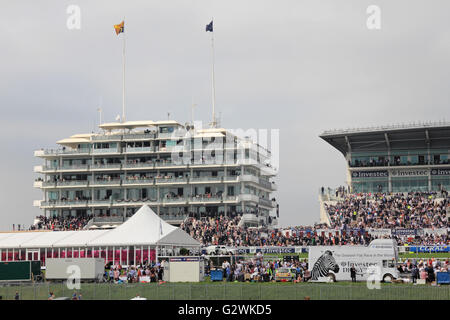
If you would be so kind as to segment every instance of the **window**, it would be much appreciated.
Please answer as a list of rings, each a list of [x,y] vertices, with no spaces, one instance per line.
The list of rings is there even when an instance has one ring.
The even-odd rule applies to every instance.
[[[393,260],[383,260],[383,267],[386,268],[395,268],[395,264]]]

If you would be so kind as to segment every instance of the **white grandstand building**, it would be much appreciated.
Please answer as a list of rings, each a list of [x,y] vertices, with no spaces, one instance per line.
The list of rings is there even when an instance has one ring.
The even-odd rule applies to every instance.
[[[162,218],[171,224],[180,224],[188,215],[207,216],[242,214],[247,225],[275,225],[277,220],[274,214],[277,205],[270,193],[278,189],[273,179],[278,172],[270,164],[270,152],[248,138],[241,138],[222,128],[199,129],[190,124],[183,125],[173,120],[160,121],[131,121],[100,124],[98,133],[79,134],[57,141],[58,149],[42,149],[34,152],[44,162],[33,170],[42,175],[33,185],[43,191],[43,199],[34,201],[47,217],[59,216],[68,217],[93,217],[88,226],[103,224],[113,225],[122,223],[143,205],[148,205]]]

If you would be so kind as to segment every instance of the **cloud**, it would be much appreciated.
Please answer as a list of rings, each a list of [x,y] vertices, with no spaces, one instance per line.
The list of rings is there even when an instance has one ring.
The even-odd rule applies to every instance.
[[[2,61],[0,65],[0,121],[2,148],[2,205],[0,229],[10,229],[12,223],[30,224],[39,210],[31,206],[33,200],[41,198],[40,192],[32,188],[34,165],[40,162],[32,156],[34,149],[52,146],[58,140],[76,133],[90,132],[98,120],[97,107],[101,99],[105,122],[121,113],[121,39],[114,34],[113,26],[126,16],[127,56],[127,119],[166,119],[168,113],[182,124],[189,119],[192,96],[198,105],[195,112],[200,121],[209,122],[211,103],[210,34],[204,31],[205,26],[214,16],[216,59],[216,99],[223,126],[231,128],[280,128],[280,171],[276,196],[280,203],[281,224],[311,224],[319,219],[317,192],[321,186],[338,186],[345,182],[345,161],[341,154],[317,137],[322,130],[448,118],[449,98],[446,87],[449,81],[450,28],[447,15],[450,4],[446,1],[435,1],[431,4],[418,1],[376,1],[381,8],[382,30],[372,32],[366,28],[366,9],[373,1],[347,0],[220,1],[134,1],[130,3],[118,1],[78,1],[8,2],[2,5]],[[68,30],[66,7],[77,3],[81,9],[81,30]]]

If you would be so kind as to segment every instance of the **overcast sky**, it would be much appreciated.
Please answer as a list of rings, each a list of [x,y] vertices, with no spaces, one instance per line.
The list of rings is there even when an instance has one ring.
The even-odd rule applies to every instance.
[[[326,129],[380,125],[449,118],[450,38],[449,1],[284,0],[218,1],[189,0],[165,1],[89,1],[85,0],[21,1],[0,0],[0,127],[1,133],[0,230],[10,230],[13,223],[29,226],[40,210],[32,206],[33,200],[42,199],[42,192],[32,187],[34,179],[33,166],[42,162],[32,156],[35,149],[57,146],[56,141],[74,134],[91,132],[98,121],[97,109],[101,100],[105,121],[112,121],[121,111],[122,42],[112,29],[125,15],[127,44],[127,120],[164,120],[171,112],[171,119],[184,123],[190,119],[191,98],[198,104],[194,118],[209,123],[211,110],[211,72],[210,33],[205,33],[205,26],[213,16],[216,56],[216,105],[224,128],[280,129],[280,170],[277,178],[281,225],[311,224],[319,220],[318,191],[321,186],[336,186],[344,184],[346,164],[342,155],[317,136]],[[69,30],[66,25],[68,5],[78,5],[81,10],[81,30]],[[368,5],[378,5],[381,10],[381,30],[369,30],[366,25]]]

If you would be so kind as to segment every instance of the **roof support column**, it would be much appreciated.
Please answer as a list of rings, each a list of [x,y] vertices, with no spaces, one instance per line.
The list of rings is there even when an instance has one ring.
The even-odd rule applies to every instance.
[[[427,175],[428,181],[428,191],[432,191],[432,187],[431,174],[431,170],[428,170],[428,177]]]
[[[392,166],[391,165],[391,147],[389,137],[387,133],[384,133],[384,135],[388,152],[387,156],[388,158],[388,167]],[[392,179],[390,170],[388,168],[388,191],[391,192],[392,192]]]
[[[427,151],[427,158],[428,156],[427,164],[430,165],[431,165],[432,161],[431,156],[431,146],[429,134],[428,130],[425,130],[426,139]]]

